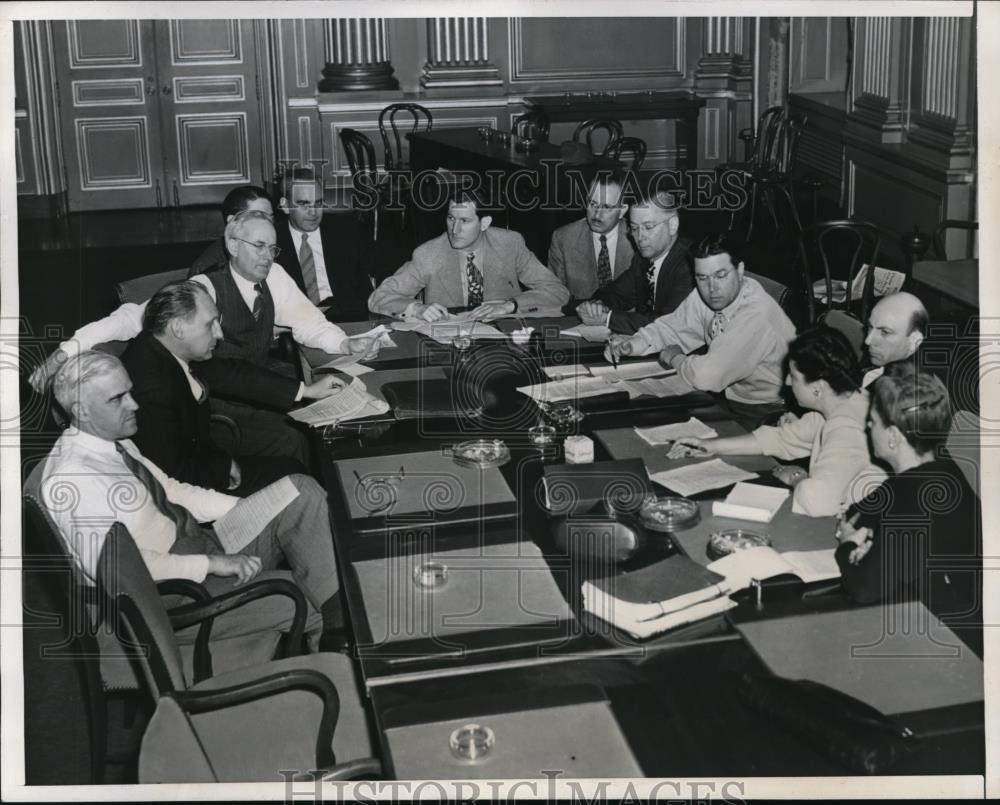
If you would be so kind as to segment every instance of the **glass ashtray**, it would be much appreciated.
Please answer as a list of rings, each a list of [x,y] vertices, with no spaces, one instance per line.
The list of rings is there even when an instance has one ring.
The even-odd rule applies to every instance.
[[[550,424],[559,430],[569,429],[584,419],[584,414],[570,404],[563,403],[561,404],[549,404],[542,409],[545,420]]]
[[[472,440],[455,445],[452,449],[453,459],[459,466],[484,468],[501,466],[510,460],[510,450],[502,440]]]
[[[549,425],[540,424],[532,427],[528,429],[528,437],[530,442],[534,445],[540,447],[550,444],[556,439],[556,432],[555,428]]]
[[[491,728],[477,724],[471,723],[457,729],[452,732],[449,739],[449,744],[452,754],[459,759],[468,760],[476,760],[488,754],[492,749],[495,743],[495,734]]]
[[[745,529],[739,528],[715,532],[710,535],[706,550],[708,557],[714,560],[720,559],[732,553],[749,548],[765,546],[772,547],[772,541],[767,536]]]
[[[688,498],[670,496],[666,497],[651,497],[644,502],[639,512],[640,520],[645,527],[653,531],[670,532],[686,529],[697,523],[700,519],[700,510],[698,504]]]
[[[414,567],[413,575],[414,583],[419,587],[426,590],[433,590],[441,587],[446,583],[448,576],[448,567],[442,563],[436,562],[424,562]]]

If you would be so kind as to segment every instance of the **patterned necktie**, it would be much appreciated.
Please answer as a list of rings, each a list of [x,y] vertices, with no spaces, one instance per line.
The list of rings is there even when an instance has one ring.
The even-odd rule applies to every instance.
[[[483,303],[483,276],[480,270],[475,263],[475,253],[468,253],[466,269],[468,281],[468,307],[477,307]]]
[[[599,286],[604,286],[612,279],[612,275],[606,235],[601,234],[600,237],[600,250],[597,264],[598,280]]]
[[[256,294],[253,304],[252,313],[255,321],[259,321],[263,310],[263,291],[262,284],[258,282],[259,283],[254,283],[253,287]]]
[[[315,304],[320,303],[318,283],[316,273],[315,263],[311,247],[308,242],[308,233],[303,232],[301,246],[298,255],[299,262],[306,293],[309,299]]]
[[[710,339],[715,339],[724,332],[725,326],[725,317],[721,311],[716,311],[710,324],[709,333]]]
[[[646,269],[646,279],[647,293],[643,312],[650,312],[654,309],[656,281],[655,274],[655,263],[652,261],[648,261],[648,265]]]
[[[136,476],[146,489],[158,511],[167,517],[176,525],[178,536],[195,534],[201,532],[200,526],[190,513],[184,508],[173,503],[169,500],[163,487],[144,464],[129,453],[120,442],[115,441],[115,446],[127,468]]]

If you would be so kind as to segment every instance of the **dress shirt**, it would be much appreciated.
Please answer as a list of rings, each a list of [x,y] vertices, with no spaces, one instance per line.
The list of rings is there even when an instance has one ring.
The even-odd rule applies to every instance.
[[[717,337],[711,338],[710,329],[716,313],[705,304],[697,289],[693,290],[675,311],[660,317],[637,331],[633,338],[640,342],[641,354],[657,352],[669,345],[678,345],[686,355],[672,362],[683,380],[696,389],[725,393],[728,399],[748,404],[779,403],[784,379],[783,362],[790,342],[795,336],[794,326],[778,305],[755,279],[744,277],[741,289],[735,300],[721,312],[724,322],[723,332]],[[706,344],[709,350],[703,355],[687,354]]]
[[[614,270],[618,237],[618,227],[617,225],[609,232],[604,234],[608,251],[609,259],[609,263],[612,273],[612,278],[614,278]],[[595,264],[599,262],[601,247],[600,239],[602,234],[591,232],[593,248],[594,248]]]
[[[161,512],[140,480],[130,471],[113,443],[71,427],[61,435],[48,459],[42,478],[41,497],[84,576],[93,583],[101,550],[108,530],[116,520],[126,526],[136,543],[154,580],[181,578],[202,582],[208,571],[208,556],[194,554],[176,555],[168,553],[176,539],[176,524]],[[135,458],[142,462],[163,487],[170,501],[185,508],[200,522],[209,522],[221,518],[237,504],[239,498],[174,480],[141,454],[131,440],[125,439],[119,443]]]
[[[880,367],[875,367],[867,371],[862,378],[862,388],[867,388],[876,380],[881,377],[884,372],[884,366]]]
[[[313,255],[319,299],[325,300],[333,296],[326,268],[320,229],[317,228],[314,232],[309,232],[307,240]],[[303,232],[295,228],[289,220],[289,231],[297,256],[301,249]]]
[[[317,348],[329,353],[339,353],[345,350],[348,336],[336,325],[327,321],[322,312],[307,298],[279,264],[273,262],[265,282],[272,296],[275,309],[274,325],[291,328],[295,341],[302,345]],[[92,348],[96,344],[117,340],[126,341],[136,336],[142,330],[142,319],[146,302],[140,304],[124,303],[107,317],[81,327],[71,338],[59,345],[70,356],[80,350]],[[242,277],[231,266],[229,269],[248,310],[252,311],[256,294],[254,283]],[[214,301],[216,290],[206,275],[202,274],[190,279],[205,286]]]

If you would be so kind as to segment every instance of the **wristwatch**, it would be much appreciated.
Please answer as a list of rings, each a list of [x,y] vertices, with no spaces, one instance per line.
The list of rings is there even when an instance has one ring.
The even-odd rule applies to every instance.
[[[513,309],[510,313],[517,313],[518,309],[518,304],[516,299],[514,298],[510,298],[505,301],[512,303],[513,305]]]

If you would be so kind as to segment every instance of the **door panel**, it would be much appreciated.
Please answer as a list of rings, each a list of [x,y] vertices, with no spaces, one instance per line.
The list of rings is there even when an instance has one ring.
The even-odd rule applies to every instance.
[[[159,107],[155,93],[156,79],[152,22],[132,20],[78,20],[53,26],[56,62],[60,83],[58,87],[69,205],[72,210],[115,209],[156,206],[157,183],[161,183]]]

